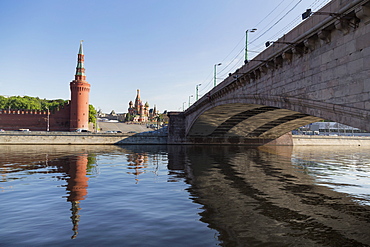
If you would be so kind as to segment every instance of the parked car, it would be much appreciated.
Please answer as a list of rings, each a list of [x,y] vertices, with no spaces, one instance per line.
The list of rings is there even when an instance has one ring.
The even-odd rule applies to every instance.
[[[18,129],[18,131],[27,132],[31,131],[28,129]]]
[[[91,131],[84,129],[76,129],[75,132],[86,132],[91,133]]]
[[[117,133],[117,131],[116,131],[108,130],[110,131],[106,131],[106,133]]]

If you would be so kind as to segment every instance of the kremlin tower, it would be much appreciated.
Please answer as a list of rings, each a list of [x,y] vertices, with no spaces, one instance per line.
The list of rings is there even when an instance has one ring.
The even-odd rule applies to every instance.
[[[85,80],[86,78],[84,64],[84,58],[82,42],[81,40],[78,56],[78,60],[76,70],[75,78],[70,84],[71,95],[70,110],[70,132],[78,129],[88,129],[89,111],[89,100],[90,84]]]

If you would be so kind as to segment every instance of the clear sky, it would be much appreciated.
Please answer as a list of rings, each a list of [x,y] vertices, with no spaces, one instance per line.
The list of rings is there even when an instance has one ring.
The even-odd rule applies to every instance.
[[[164,0],[0,0],[0,95],[10,96],[17,95],[25,95],[49,99],[70,99],[69,83],[74,77],[80,40],[84,40],[85,65],[87,81],[91,84],[90,103],[104,112],[127,112],[128,102],[135,99],[137,89],[141,90],[141,99],[152,107],[156,105],[158,110],[178,111],[187,106],[189,99],[194,102],[196,85],[200,83],[199,94],[203,95],[213,87],[213,69],[215,64],[222,63],[217,69],[218,82],[244,64],[245,30],[257,27],[257,31],[248,35],[249,58],[255,56],[257,51],[263,51],[265,41],[277,39],[301,22],[301,15],[308,7],[315,11],[330,1],[327,0]]]

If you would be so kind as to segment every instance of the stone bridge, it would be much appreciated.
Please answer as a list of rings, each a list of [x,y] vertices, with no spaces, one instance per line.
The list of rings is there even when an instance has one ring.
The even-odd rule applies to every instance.
[[[312,15],[291,31],[272,44],[252,60],[248,62],[215,87],[184,112],[170,112],[169,132],[168,143],[212,143],[261,144],[270,143],[274,140],[284,144],[289,144],[289,138],[285,138],[290,131],[304,125],[324,119],[337,122],[364,130],[370,131],[370,0],[334,0]]]

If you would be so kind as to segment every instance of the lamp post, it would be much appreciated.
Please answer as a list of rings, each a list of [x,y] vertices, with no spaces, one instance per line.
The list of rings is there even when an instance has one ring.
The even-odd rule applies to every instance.
[[[47,107],[47,132],[49,132],[50,128],[50,114],[49,107]]]
[[[252,29],[247,29],[246,32],[246,38],[245,53],[245,61],[243,62],[247,63],[248,61],[248,32],[254,32],[258,29],[254,28]]]
[[[222,65],[222,63],[217,63],[219,64],[215,64],[214,67],[214,86],[216,86],[216,67]]]
[[[183,102],[183,105],[182,110],[184,111],[185,110],[185,106],[186,102]]]
[[[198,93],[199,89],[198,91],[199,86],[201,86],[201,84],[197,84],[199,85],[196,85],[196,102],[198,99],[198,95],[199,97]]]
[[[190,107],[190,98],[194,96],[192,95],[189,96],[188,107]]]

